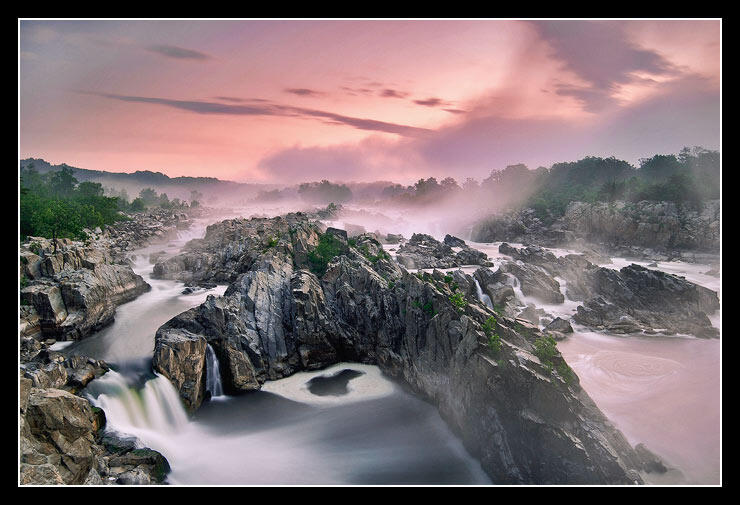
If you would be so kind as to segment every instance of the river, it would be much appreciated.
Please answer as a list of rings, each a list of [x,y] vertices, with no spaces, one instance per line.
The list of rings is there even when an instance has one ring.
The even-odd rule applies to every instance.
[[[193,415],[187,417],[170,382],[150,372],[155,330],[172,317],[203,302],[208,294],[221,295],[227,286],[183,295],[181,282],[151,279],[150,253],[163,250],[175,255],[189,239],[202,236],[207,222],[202,221],[170,243],[138,250],[134,268],[152,287],[151,291],[118,308],[114,324],[89,338],[64,348],[65,353],[83,354],[112,363],[114,370],[92,383],[86,394],[106,412],[109,430],[130,434],[167,457],[173,469],[167,480],[172,484],[486,484],[492,483],[445,424],[433,406],[406,392],[403,387],[384,376],[377,367],[346,363],[318,372],[300,373],[286,379],[266,383],[261,391],[235,397],[219,395],[212,370],[208,380],[216,394]],[[575,332],[557,346],[579,377],[582,386],[633,445],[641,442],[679,471],[644,476],[650,484],[719,484],[721,476],[721,339],[704,340],[686,336],[628,336],[599,333],[574,325]],[[720,292],[721,279],[703,274],[710,266],[663,261],[656,267]],[[524,296],[515,285],[518,297],[555,315],[570,317],[579,303],[568,301],[552,306]],[[498,243],[468,243],[486,253],[494,263],[502,261]],[[613,258],[609,268],[619,268],[632,262],[622,258]],[[709,316],[721,330],[721,311]],[[556,256],[573,251],[554,249]],[[478,267],[466,267],[462,269],[470,274]],[[386,245],[392,255],[398,246]]]

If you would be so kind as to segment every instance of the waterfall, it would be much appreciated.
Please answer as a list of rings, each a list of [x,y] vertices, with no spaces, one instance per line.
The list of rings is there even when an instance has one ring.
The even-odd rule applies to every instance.
[[[108,427],[126,433],[143,429],[161,432],[168,432],[184,427],[188,422],[188,417],[182,405],[177,391],[167,378],[159,374],[146,382],[143,388],[135,388],[125,376],[115,371],[111,370],[91,385],[89,395],[91,402],[105,411]]]
[[[223,396],[223,390],[219,367],[219,363],[215,353],[210,344],[207,344],[206,355],[206,390],[210,392],[212,397]]]
[[[494,308],[491,300],[489,296],[483,292],[478,280],[474,278],[476,287],[477,295],[480,301],[484,303],[488,307],[492,309]]]

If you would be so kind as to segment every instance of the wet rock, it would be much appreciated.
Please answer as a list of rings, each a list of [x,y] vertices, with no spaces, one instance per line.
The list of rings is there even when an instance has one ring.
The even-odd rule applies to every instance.
[[[553,321],[548,324],[545,328],[546,331],[553,331],[563,333],[573,333],[573,329],[571,325],[568,321],[563,319],[557,316]]]
[[[604,268],[595,269],[590,274],[590,290],[593,294],[583,305],[579,306],[573,318],[578,323],[597,329],[606,329],[617,333],[654,332],[659,329],[666,333],[686,333],[706,338],[719,336],[719,331],[712,326],[707,314],[712,313],[719,308],[719,300],[715,292],[687,281],[684,278],[632,264],[618,271]]]
[[[501,271],[512,275],[518,279],[522,292],[526,296],[532,296],[546,303],[563,303],[564,297],[560,290],[560,284],[542,267],[525,263],[505,262],[500,266]]]
[[[638,457],[643,470],[649,473],[664,473],[668,471],[668,469],[665,465],[662,459],[647,449],[646,445],[640,443],[635,446],[635,451]]]
[[[402,234],[390,234],[390,233],[386,235],[386,242],[389,244],[398,244],[406,240],[405,239]]]
[[[403,266],[409,269],[440,268],[441,269],[452,268],[464,265],[476,265],[493,266],[485,254],[469,247],[463,243],[462,250],[456,252],[447,243],[443,243],[426,234],[413,234],[410,240],[399,247],[396,256],[397,261]],[[459,243],[455,240],[451,238],[452,242]]]
[[[466,247],[467,245],[464,240],[461,239],[457,237],[447,234],[444,238],[443,243],[451,247]]]

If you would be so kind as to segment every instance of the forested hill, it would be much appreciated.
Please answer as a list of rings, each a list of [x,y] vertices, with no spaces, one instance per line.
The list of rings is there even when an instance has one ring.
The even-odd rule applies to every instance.
[[[160,172],[144,171],[137,171],[132,173],[116,172],[111,172],[73,167],[66,164],[53,165],[42,159],[30,158],[21,160],[20,165],[21,169],[27,168],[32,164],[39,173],[44,173],[52,171],[57,171],[64,167],[72,169],[74,177],[80,181],[92,180],[102,178],[119,179],[122,181],[134,181],[149,185],[170,184],[189,184],[193,185],[210,184],[240,184],[230,181],[224,181],[211,177],[188,177],[184,176],[176,177],[170,177]]]
[[[224,204],[229,200],[253,197],[260,190],[273,189],[273,185],[242,183],[222,180],[212,177],[190,177],[186,176],[170,177],[160,172],[146,171],[138,171],[131,173],[102,171],[73,167],[66,164],[53,165],[42,159],[28,158],[20,161],[21,170],[33,167],[38,173],[56,172],[65,167],[72,170],[72,175],[80,182],[88,181],[101,183],[104,187],[113,188],[119,190],[125,189],[129,195],[137,195],[143,188],[152,187],[160,191],[165,191],[172,197],[188,198],[191,191],[197,190],[204,194],[207,203],[212,199],[228,200]]]

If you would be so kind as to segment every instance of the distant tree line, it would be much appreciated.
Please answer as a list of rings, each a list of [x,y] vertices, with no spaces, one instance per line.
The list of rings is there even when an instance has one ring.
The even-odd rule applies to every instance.
[[[448,177],[439,182],[433,177],[418,180],[413,186],[389,185],[382,190],[381,199],[409,205],[434,204],[451,197],[462,203],[473,201],[479,205],[499,208],[532,207],[542,219],[553,219],[563,215],[569,203],[573,201],[597,202],[632,201],[669,201],[695,208],[706,200],[720,198],[720,152],[697,147],[691,148],[685,147],[676,155],[657,155],[639,160],[639,168],[616,158],[587,157],[574,162],[555,163],[549,169],[543,166],[531,171],[525,164],[510,165],[501,170],[493,170],[489,176],[479,183],[470,177],[460,186],[454,178]]]
[[[65,165],[57,172],[39,173],[31,164],[21,169],[20,178],[20,235],[22,240],[29,236],[40,236],[53,239],[65,237],[80,239],[87,238],[84,229],[102,228],[117,221],[129,219],[123,212],[138,212],[153,208],[178,209],[196,206],[202,195],[196,191],[192,191],[190,204],[176,199],[170,200],[165,193],[159,194],[151,188],[143,189],[137,198],[130,202],[125,191],[107,190],[114,196],[106,196],[106,190],[102,184],[88,181],[80,182],[73,176],[73,170]]]
[[[338,184],[332,183],[327,180],[323,180],[320,182],[313,182],[300,184],[298,188],[298,195],[305,201],[309,203],[324,204],[331,202],[340,204],[348,202],[352,200],[353,196],[352,192],[348,186],[344,184]]]

